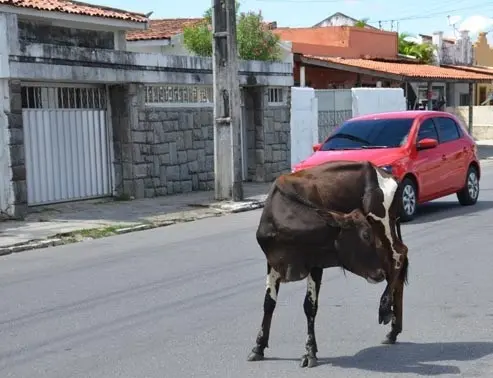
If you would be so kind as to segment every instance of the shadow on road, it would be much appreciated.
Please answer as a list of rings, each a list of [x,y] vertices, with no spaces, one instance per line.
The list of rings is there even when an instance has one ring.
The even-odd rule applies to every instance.
[[[369,371],[385,373],[412,373],[420,375],[427,375],[460,374],[461,372],[458,366],[444,363],[438,364],[436,362],[449,361],[471,361],[479,359],[488,355],[493,354],[493,342],[452,342],[450,343],[399,343],[392,346],[378,346],[365,349],[352,356],[343,356],[332,358],[320,359],[320,364],[328,364],[344,368],[354,368]]]
[[[433,222],[439,220],[462,216],[473,216],[476,214],[493,208],[493,201],[489,200],[479,200],[474,206],[462,206],[456,201],[451,200],[451,201],[430,202],[419,206],[415,217],[413,221],[409,222],[411,224],[419,224]]]

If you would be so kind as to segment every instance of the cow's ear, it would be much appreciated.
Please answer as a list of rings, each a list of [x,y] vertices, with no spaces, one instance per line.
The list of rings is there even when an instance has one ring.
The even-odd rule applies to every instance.
[[[347,228],[354,227],[354,223],[352,217],[346,214],[334,211],[322,210],[318,210],[319,215],[332,227]]]

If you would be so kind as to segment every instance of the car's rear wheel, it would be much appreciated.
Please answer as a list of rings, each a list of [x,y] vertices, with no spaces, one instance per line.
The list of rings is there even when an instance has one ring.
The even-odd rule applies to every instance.
[[[460,204],[464,206],[468,206],[476,204],[479,196],[479,182],[478,171],[474,166],[470,166],[467,173],[465,185],[464,185],[463,189],[457,192],[457,197]]]
[[[414,182],[411,178],[406,177],[402,182],[401,203],[400,219],[403,222],[411,221],[415,216],[417,204],[417,193],[416,186]]]

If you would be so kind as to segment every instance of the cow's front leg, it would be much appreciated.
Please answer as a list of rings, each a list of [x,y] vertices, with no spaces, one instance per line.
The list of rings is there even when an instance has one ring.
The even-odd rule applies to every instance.
[[[267,263],[267,270],[266,289],[263,308],[264,312],[260,330],[258,333],[256,340],[256,344],[252,350],[248,357],[248,361],[259,361],[264,359],[264,351],[268,346],[272,316],[276,306],[277,296],[279,292],[280,280],[280,275]]]
[[[395,344],[398,336],[402,331],[402,326],[403,304],[403,292],[404,282],[400,281],[396,285],[394,290],[393,301],[393,314],[392,318],[391,331],[386,335],[386,339],[382,342],[385,344]]]
[[[391,330],[386,336],[386,338],[383,343],[386,344],[395,344],[398,335],[402,332],[403,324],[403,298],[404,284],[406,283],[407,279],[409,261],[407,256],[404,256],[404,262],[402,268],[397,272],[398,276],[393,286],[392,305],[393,303],[392,320]]]
[[[316,355],[318,351],[315,333],[315,320],[318,308],[318,298],[322,279],[323,269],[319,268],[313,268],[307,278],[307,290],[304,302],[304,310],[307,320],[307,338],[305,348],[307,353],[301,357],[300,367],[313,367],[317,365],[317,357]]]
[[[392,309],[393,299],[392,291],[390,282],[388,281],[387,285],[382,295],[380,300],[379,311],[379,324],[388,324],[392,319],[394,314]]]

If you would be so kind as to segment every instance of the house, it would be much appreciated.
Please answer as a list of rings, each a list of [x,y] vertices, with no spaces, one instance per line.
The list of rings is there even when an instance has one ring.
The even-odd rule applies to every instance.
[[[65,0],[13,0],[0,3],[0,94],[4,100],[0,104],[0,166],[4,173],[0,177],[0,216],[23,218],[31,206],[104,197],[141,198],[198,190],[211,190],[214,186],[214,144],[212,59],[208,58],[132,52],[127,50],[127,32],[147,30],[149,21],[144,14]],[[289,124],[290,104],[286,98],[270,98],[272,87],[285,92],[292,84],[292,64],[240,61],[238,79],[243,95],[241,144],[244,180],[269,181],[289,169]]]
[[[306,85],[318,89],[341,88],[351,88],[357,86],[373,86],[404,87],[409,108],[425,107],[430,99],[433,107],[443,101],[449,106],[459,106],[469,104],[470,92],[469,84],[476,80],[468,81],[467,77],[485,82],[491,82],[491,76],[484,72],[479,73],[465,72],[457,69],[463,65],[472,63],[471,43],[467,32],[463,32],[460,38],[450,46],[449,40],[443,43],[443,33],[436,33],[432,41],[440,46],[435,65],[423,65],[411,60],[402,58],[398,53],[398,33],[365,28],[344,26],[336,27],[326,27],[298,28],[278,28],[274,30],[283,40],[291,42],[294,55],[294,79],[296,85]],[[448,68],[440,67],[441,62],[452,64]],[[423,36],[423,41],[427,41],[427,36]]]
[[[346,58],[385,58],[396,59],[398,52],[398,42],[395,33],[373,29],[367,29],[356,27],[340,26],[327,26],[323,27],[295,28],[280,27],[273,30],[283,41],[291,43],[294,60],[294,75],[295,85],[310,86],[316,89],[341,88],[351,88],[355,86],[376,86],[379,79],[372,76],[358,75],[350,72],[334,70],[330,70],[310,65],[306,66],[301,63],[300,57],[305,55],[316,56],[328,56]],[[385,81],[384,86],[394,86],[397,84]]]
[[[183,30],[187,27],[196,25],[205,20],[202,18],[176,18],[174,19],[154,19],[149,21],[149,28],[145,30],[132,31],[128,32],[126,37],[128,50],[136,52],[150,52],[161,53],[169,55],[194,56],[195,54],[187,49],[184,44],[183,35]],[[292,63],[291,44],[284,43],[280,43],[281,51],[281,57],[280,61],[287,63]],[[277,22],[267,22],[268,29],[277,28]]]
[[[478,38],[474,45],[474,64],[488,69],[489,68],[493,69],[493,50],[487,41],[486,32],[482,32],[478,34]],[[475,93],[475,105],[491,105],[492,103],[491,95],[493,94],[493,84],[478,84]]]
[[[338,26],[355,26],[361,21],[340,12],[337,12],[312,26],[315,28],[317,27]],[[371,29],[378,30],[377,28],[372,26],[368,24],[365,24],[365,28]]]
[[[203,18],[185,18],[181,19],[155,19],[149,20],[149,27],[145,30],[129,31],[126,36],[128,51],[141,52],[148,52],[161,53],[169,55],[191,55],[184,45],[183,40],[183,31],[185,27],[195,25],[203,21]]]

